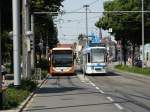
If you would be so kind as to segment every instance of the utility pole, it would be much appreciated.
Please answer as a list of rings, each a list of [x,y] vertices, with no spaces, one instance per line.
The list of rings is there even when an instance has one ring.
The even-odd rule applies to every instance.
[[[145,56],[144,45],[144,0],[140,1],[142,2],[142,67],[144,67]]]
[[[30,78],[31,74],[31,53],[27,51],[27,42],[29,38],[29,35],[28,37],[27,33],[29,30],[29,5],[28,7],[29,3],[28,5],[28,0],[23,0],[22,9],[23,7],[22,11],[23,9],[22,24],[22,28],[23,32],[22,30],[23,35],[21,36],[23,36],[22,39],[22,43],[23,43],[22,47],[23,51],[22,49],[23,53],[23,77],[26,78]]]
[[[19,42],[20,38],[19,40],[20,36],[20,21],[19,8],[20,10],[19,6],[20,2],[19,4],[19,0],[13,0],[12,3],[13,1],[12,5],[13,11],[13,51],[14,67],[14,86],[20,86],[21,81],[19,80],[21,80],[20,67],[20,44],[19,46],[20,40]]]
[[[89,5],[85,5],[82,7],[85,7],[86,13],[86,35],[88,38],[88,14],[87,16],[88,13],[87,12]]]

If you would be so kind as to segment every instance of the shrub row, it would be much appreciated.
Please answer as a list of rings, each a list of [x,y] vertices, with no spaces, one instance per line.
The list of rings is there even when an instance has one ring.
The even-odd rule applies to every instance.
[[[13,85],[9,85],[5,92],[4,93],[4,98],[5,96],[3,103],[3,108],[1,109],[7,109],[14,108],[16,107],[26,99],[33,90],[37,87],[37,83],[33,81],[26,79],[28,80],[22,80],[21,82],[21,86],[18,88],[14,87]]]

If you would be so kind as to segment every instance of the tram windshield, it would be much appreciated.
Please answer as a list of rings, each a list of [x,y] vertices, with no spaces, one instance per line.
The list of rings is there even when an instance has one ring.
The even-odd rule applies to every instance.
[[[105,49],[102,49],[98,48],[96,49],[92,49],[91,52],[92,56],[91,54],[91,62],[94,63],[104,62],[105,56]]]

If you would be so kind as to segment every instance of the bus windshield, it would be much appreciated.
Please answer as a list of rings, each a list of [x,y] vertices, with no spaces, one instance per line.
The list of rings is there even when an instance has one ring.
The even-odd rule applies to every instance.
[[[52,65],[55,67],[71,67],[73,63],[73,58],[72,51],[54,51],[52,57]]]
[[[91,55],[92,53],[91,58],[91,62],[95,63],[104,62],[105,54],[105,49],[102,49],[98,48],[96,49],[91,49]]]

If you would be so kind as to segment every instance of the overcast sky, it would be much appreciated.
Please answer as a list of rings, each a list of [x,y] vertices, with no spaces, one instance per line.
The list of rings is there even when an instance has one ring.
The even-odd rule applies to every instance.
[[[61,43],[72,43],[76,41],[79,34],[85,34],[86,32],[86,18],[85,13],[79,14],[80,13],[67,13],[61,16],[58,16],[56,20],[59,20],[59,23],[58,21],[56,22],[58,29],[58,37]],[[85,12],[85,7],[84,9],[83,5],[87,5],[86,4],[90,6],[88,9],[89,12],[98,11],[103,11],[103,0],[65,0],[63,3],[64,7],[63,8],[64,11],[69,12],[71,11],[82,12],[84,11]],[[97,34],[98,36],[99,32],[98,28],[95,27],[95,24],[102,15],[101,13],[93,14],[89,13],[88,16],[88,31],[90,35],[93,32]],[[103,32],[103,35],[107,35],[108,34]]]

